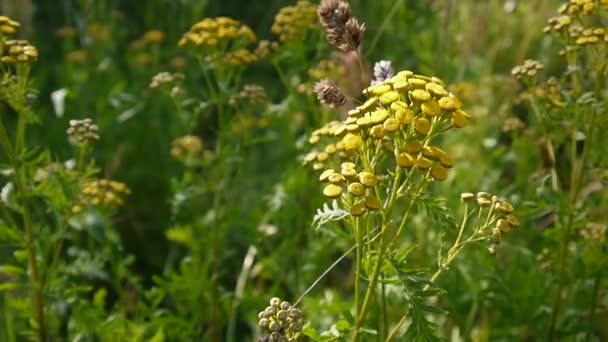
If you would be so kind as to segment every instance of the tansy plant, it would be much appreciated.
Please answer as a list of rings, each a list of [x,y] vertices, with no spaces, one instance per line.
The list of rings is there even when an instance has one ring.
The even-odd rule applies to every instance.
[[[455,162],[448,152],[440,147],[441,136],[468,125],[470,117],[456,96],[448,91],[442,79],[416,74],[408,70],[395,73],[390,62],[381,60],[374,68],[374,81],[362,93],[364,98],[358,106],[347,111],[346,118],[329,122],[312,133],[308,140],[314,149],[304,157],[303,163],[319,173],[318,179],[323,185],[323,193],[331,202],[320,209],[314,219],[318,228],[329,222],[341,222],[346,232],[335,233],[350,238],[353,246],[343,257],[354,251],[353,307],[342,323],[321,335],[309,326],[303,332],[314,340],[325,340],[350,335],[353,341],[366,340],[373,334],[377,340],[438,340],[434,319],[442,310],[427,299],[442,294],[435,282],[451,265],[466,246],[485,243],[493,254],[504,233],[519,225],[511,204],[490,193],[462,194],[463,214],[458,226],[430,188],[447,180]],[[349,3],[339,0],[323,0],[318,9],[319,19],[326,32],[328,42],[344,51],[355,51],[363,72],[364,64],[361,60],[361,43],[365,27],[352,14]],[[435,228],[433,223],[447,227],[443,233],[446,237],[445,248],[438,251],[437,269],[429,272],[412,264],[409,257],[417,245],[409,230],[413,217],[426,212],[429,230]],[[348,99],[333,80],[323,79],[316,84],[314,89],[320,102],[332,108],[344,107]],[[387,286],[399,286],[402,294],[396,308],[389,305]],[[281,332],[282,323],[273,317],[270,321],[276,332]],[[268,329],[267,314],[260,314],[260,328]],[[260,340],[281,341],[285,338],[271,335],[264,335]],[[274,312],[272,306],[266,310]],[[330,271],[334,264],[321,277]]]
[[[560,51],[543,61],[554,77],[545,78],[543,62],[528,60],[512,69],[512,74],[524,85],[531,115],[526,119],[541,143],[541,154],[545,167],[540,171],[542,183],[538,185],[538,209],[550,215],[549,227],[544,234],[545,251],[538,257],[542,268],[550,270],[551,292],[548,333],[547,340],[558,340],[579,332],[584,332],[588,341],[593,335],[596,313],[602,297],[600,289],[608,259],[606,255],[606,234],[605,213],[601,209],[606,197],[600,190],[606,179],[606,165],[601,150],[606,141],[607,122],[605,117],[607,84],[606,77],[608,1],[570,0],[561,5],[556,16],[549,19],[543,31]],[[582,270],[579,274],[572,273],[576,265],[583,265]],[[584,298],[581,303],[575,298]],[[592,285],[584,287],[583,283]]]
[[[80,333],[100,333],[99,327],[86,320],[87,315],[105,315],[105,295],[110,291],[118,297],[124,298],[123,284],[130,280],[124,271],[131,261],[121,257],[118,234],[112,229],[111,218],[124,203],[130,191],[124,183],[106,179],[97,179],[98,170],[90,156],[90,147],[100,139],[99,129],[92,119],[70,120],[64,139],[74,146],[72,158],[63,163],[54,161],[49,150],[28,145],[28,133],[39,120],[32,109],[36,94],[30,74],[31,67],[39,58],[37,49],[27,41],[9,39],[21,25],[6,17],[0,15],[0,147],[2,151],[2,199],[0,203],[0,244],[13,255],[2,259],[0,267],[0,299],[3,304],[0,310],[5,331],[0,332],[0,338],[10,341],[24,340],[51,341],[63,336],[74,336],[74,329]],[[92,296],[97,298],[94,305],[87,299]]]

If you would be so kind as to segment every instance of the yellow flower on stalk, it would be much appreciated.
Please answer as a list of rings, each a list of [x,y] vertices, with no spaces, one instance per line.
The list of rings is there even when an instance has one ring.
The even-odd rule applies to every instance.
[[[395,168],[403,170],[410,177],[416,177],[420,180],[442,182],[449,178],[449,169],[455,165],[449,153],[430,143],[435,136],[450,130],[465,127],[471,118],[469,114],[463,110],[460,100],[446,88],[444,82],[438,78],[418,75],[410,71],[402,71],[381,82],[376,82],[362,91],[367,98],[362,104],[347,111],[348,116],[341,122],[333,121],[312,132],[308,143],[317,146],[325,144],[325,151],[317,149],[304,157],[304,165],[312,164],[314,170],[324,170],[319,179],[326,184],[323,192],[326,197],[334,199],[338,198],[351,215],[360,216],[383,207],[386,199],[374,196],[388,191],[387,185],[396,180]],[[338,173],[334,171],[339,164],[342,170]],[[320,99],[327,103],[327,96]],[[366,196],[362,202],[360,196]]]
[[[19,22],[15,21],[10,18],[6,16],[0,16],[0,37],[5,36],[10,36],[15,34],[21,26]]]
[[[299,0],[295,6],[288,6],[281,8],[275,16],[275,19],[271,29],[271,32],[276,35],[281,43],[302,41],[306,31],[316,26],[317,21],[317,6],[312,4],[308,1],[304,0]]]
[[[130,189],[123,183],[107,179],[103,179],[84,183],[81,189],[80,198],[77,204],[72,207],[72,212],[75,214],[81,213],[86,207],[94,207],[98,209],[113,209],[123,205],[125,197],[131,193]]]
[[[0,59],[0,63],[9,65],[14,64],[31,64],[35,63],[38,59],[38,50],[26,40],[7,40],[4,44],[4,48],[3,55]]]
[[[203,154],[203,142],[199,137],[191,135],[186,135],[175,139],[172,144],[171,151],[171,155],[177,160],[189,167],[199,166],[202,162]]]

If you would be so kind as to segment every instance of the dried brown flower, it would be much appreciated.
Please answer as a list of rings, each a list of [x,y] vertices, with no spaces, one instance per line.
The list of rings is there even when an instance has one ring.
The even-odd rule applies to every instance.
[[[338,86],[332,81],[328,79],[324,79],[315,84],[314,89],[320,102],[334,108],[342,107],[346,102],[346,98]]]
[[[350,51],[358,49],[362,40],[362,36],[365,29],[365,24],[361,24],[356,18],[352,16],[352,12],[349,3],[343,0],[322,0],[318,8],[317,13],[321,24],[325,30],[327,40],[333,45],[344,51]]]

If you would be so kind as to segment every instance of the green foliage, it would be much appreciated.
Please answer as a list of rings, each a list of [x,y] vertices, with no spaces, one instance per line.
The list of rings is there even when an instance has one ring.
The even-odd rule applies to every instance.
[[[272,0],[267,2],[167,0],[135,2],[109,0],[47,1],[8,1],[0,17],[0,341],[285,341],[457,341],[602,341],[608,339],[606,273],[608,262],[607,193],[608,159],[602,149],[608,141],[606,39],[608,5],[604,0],[488,1],[348,1],[350,8],[340,20],[319,19],[314,13],[322,1]],[[278,295],[304,315],[274,312],[258,317]],[[395,77],[386,70],[374,71],[379,60],[391,61]],[[339,88],[323,87],[314,85],[328,78]]]

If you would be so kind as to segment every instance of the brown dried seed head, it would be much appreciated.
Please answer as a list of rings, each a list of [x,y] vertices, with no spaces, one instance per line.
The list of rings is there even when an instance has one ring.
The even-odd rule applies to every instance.
[[[314,89],[320,102],[334,108],[342,107],[346,102],[346,98],[338,86],[332,81],[328,79],[324,79],[315,84]]]

